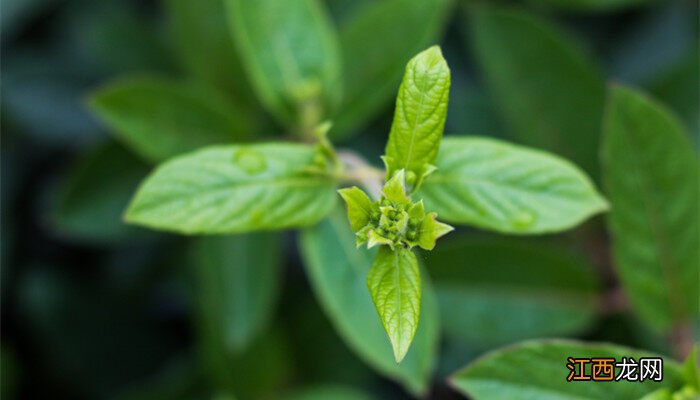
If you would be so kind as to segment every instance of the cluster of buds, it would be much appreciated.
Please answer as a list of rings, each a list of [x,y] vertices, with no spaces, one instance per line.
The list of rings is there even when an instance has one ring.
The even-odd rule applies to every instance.
[[[358,247],[366,242],[368,249],[377,245],[388,245],[393,249],[399,246],[406,248],[417,246],[427,250],[432,250],[437,239],[454,229],[450,226],[437,221],[437,213],[426,214],[422,200],[414,204],[406,192],[406,182],[404,170],[398,170],[384,186],[379,201],[372,201],[361,189],[354,187],[338,190],[347,205],[348,216],[352,228],[356,233],[356,242]]]

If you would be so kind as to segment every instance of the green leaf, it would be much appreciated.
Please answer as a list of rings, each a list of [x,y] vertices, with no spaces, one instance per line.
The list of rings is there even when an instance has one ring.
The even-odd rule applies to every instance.
[[[279,234],[268,232],[243,235],[213,236],[198,239],[194,246],[194,269],[199,281],[198,290],[204,320],[213,335],[222,341],[222,347],[232,354],[238,354],[246,348],[256,336],[261,333],[270,319],[274,303],[278,293],[280,268]]]
[[[283,123],[289,126],[308,123],[314,126],[333,111],[339,101],[341,92],[339,50],[335,31],[327,13],[318,0],[261,0],[257,1],[239,0],[227,0],[230,25],[245,68],[263,105]]]
[[[427,165],[433,163],[438,153],[446,117],[450,83],[450,71],[439,47],[433,46],[417,55],[408,62],[405,74],[397,96],[394,118],[386,148],[385,162],[387,166],[387,176],[392,177],[396,171],[405,168],[410,185],[426,172]],[[413,182],[409,177],[412,172]]]
[[[400,247],[393,249],[386,246],[381,246],[376,256],[368,275],[367,283],[378,313],[391,342],[396,362],[400,363],[408,351],[418,326],[420,311],[421,285],[418,264],[415,256],[411,250]]]
[[[347,207],[347,212],[351,227],[355,232],[369,223],[371,214],[371,200],[362,190],[355,186],[349,188],[341,189],[338,191],[345,202]]]
[[[615,263],[624,289],[634,308],[649,325],[661,330],[670,328],[675,324],[696,318],[698,314],[698,284],[700,263],[698,226],[700,222],[699,205],[699,166],[697,156],[677,119],[659,104],[632,89],[616,86],[610,90],[603,147],[603,165],[605,185],[613,207],[608,219],[613,241]]]
[[[329,213],[335,201],[334,181],[322,175],[306,171],[314,165],[315,151],[310,145],[271,143],[245,146],[215,146],[175,158],[159,166],[144,182],[130,205],[126,215],[127,221],[157,229],[173,231],[186,234],[209,233],[239,233],[260,230],[274,230],[312,225]]]
[[[90,101],[91,108],[110,128],[114,129],[121,140],[138,153],[150,161],[158,161],[211,144],[223,144],[247,139],[253,128],[249,117],[225,96],[212,88],[183,82],[151,77],[127,78],[109,85],[92,94]]]
[[[369,400],[374,399],[374,397],[352,387],[340,385],[320,385],[298,391],[283,397],[286,400],[326,400],[330,399],[337,400]]]
[[[619,361],[624,357],[638,359],[644,357],[659,357],[653,354],[620,346],[613,345],[560,340],[543,340],[526,342],[489,353],[459,372],[455,373],[450,379],[452,386],[459,391],[477,400],[529,400],[533,399],[544,400],[635,400],[660,388],[674,389],[681,386],[682,379],[679,365],[669,358],[664,358],[663,369],[663,381],[659,382],[648,380],[642,382],[621,380],[616,382],[580,381],[566,382],[569,371],[566,366],[568,357],[581,358],[610,357]]]
[[[223,0],[201,0],[194,2],[190,0],[165,0],[165,5],[174,38],[174,44],[186,69],[199,79],[229,90],[238,98],[243,97],[247,99],[253,92],[243,74],[243,68],[236,54],[234,45],[226,19],[226,10]]]
[[[544,6],[568,11],[591,12],[610,12],[649,3],[649,0],[528,0],[535,5]]]
[[[83,157],[71,168],[59,184],[58,193],[51,217],[51,226],[62,235],[90,242],[104,243],[128,239],[133,234],[142,233],[124,223],[121,218],[123,212],[138,184],[148,174],[148,166],[118,144],[111,141],[98,146]]]
[[[686,384],[700,394],[700,369],[698,363],[700,360],[698,357],[698,346],[699,345],[695,344],[688,355],[683,365],[683,373],[685,380]]]
[[[579,45],[565,33],[546,21],[516,10],[481,7],[471,8],[469,23],[474,50],[495,103],[513,135],[520,143],[552,151],[572,160],[595,178],[598,174],[598,141],[604,103],[604,81],[599,68]]]
[[[599,306],[598,279],[592,266],[584,264],[580,255],[562,251],[557,248],[529,240],[525,242],[512,239],[475,240],[457,236],[446,241],[425,256],[434,281],[442,314],[450,316],[443,321],[444,332],[450,340],[475,349],[489,349],[527,339],[568,335],[584,332],[592,326]]]
[[[492,139],[473,137],[449,137],[444,140],[436,164],[439,170],[426,179],[420,192],[427,208],[437,212],[441,220],[452,223],[460,223],[511,234],[535,234],[561,231],[574,227],[591,216],[607,209],[607,203],[598,193],[589,178],[573,164],[556,156],[540,151]]]
[[[371,2],[358,10],[354,14],[340,29],[340,41],[342,49],[344,92],[342,106],[334,120],[333,136],[344,136],[361,128],[377,116],[382,109],[388,105],[394,95],[408,60],[431,43],[436,42],[443,30],[453,4],[453,0],[386,0],[379,2]]]
[[[396,363],[390,346],[367,287],[366,276],[376,252],[363,249],[356,249],[352,233],[341,208],[337,208],[335,212],[319,224],[302,232],[300,243],[304,262],[311,285],[326,313],[340,335],[351,349],[362,359],[381,374],[397,381],[415,395],[424,394],[429,386],[436,359],[437,343],[439,336],[439,313],[433,291],[424,273],[422,284],[421,308],[423,315],[410,350],[400,364]]]

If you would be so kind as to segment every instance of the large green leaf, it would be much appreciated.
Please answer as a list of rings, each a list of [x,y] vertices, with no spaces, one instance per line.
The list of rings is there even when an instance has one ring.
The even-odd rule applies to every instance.
[[[368,275],[368,286],[378,313],[391,342],[397,364],[403,359],[408,351],[418,326],[420,311],[421,283],[417,259],[411,250],[399,246],[394,249],[381,245]]]
[[[279,234],[267,232],[243,235],[213,236],[200,239],[196,242],[194,252],[194,268],[199,281],[198,290],[203,315],[210,329],[217,331],[226,349],[232,354],[236,354],[245,349],[255,336],[261,332],[270,318],[279,283]]]
[[[345,135],[363,127],[383,109],[393,97],[407,63],[412,56],[435,41],[442,32],[453,4],[453,0],[386,0],[365,5],[355,12],[340,29],[340,40],[342,48],[344,95],[342,106],[334,121],[334,128],[330,135]]]
[[[227,0],[229,17],[234,39],[242,56],[242,61],[263,105],[282,122],[289,126],[295,127],[300,124],[313,123],[330,114],[337,105],[341,94],[339,47],[334,29],[326,11],[318,0],[259,0],[255,1],[241,0]]]
[[[410,184],[414,183],[416,178],[425,174],[437,155],[446,117],[450,83],[450,71],[439,47],[433,46],[417,55],[408,62],[403,80],[398,92],[394,117],[386,148],[387,177],[392,177],[397,170],[405,169]],[[412,172],[414,179],[409,178]]]
[[[680,366],[669,358],[664,359],[663,370],[663,381],[659,382],[648,380],[643,382],[622,380],[615,382],[583,381],[566,381],[569,371],[566,366],[568,357],[581,358],[609,357],[621,361],[623,357],[633,358],[637,361],[643,357],[659,357],[653,354],[620,346],[559,340],[544,340],[527,342],[489,353],[455,374],[450,379],[452,386],[476,400],[536,400],[636,400],[645,395],[661,388],[677,389],[682,383]]]
[[[664,108],[638,92],[621,86],[611,88],[607,113],[603,151],[603,167],[606,188],[612,203],[612,210],[608,219],[613,239],[615,262],[625,291],[636,311],[651,325],[660,329],[670,328],[673,324],[695,318],[698,313],[698,284],[700,263],[698,226],[700,222],[698,210],[699,199],[699,168],[697,156],[677,119]]]
[[[148,174],[148,166],[122,147],[113,142],[108,142],[93,149],[72,167],[58,186],[58,195],[52,212],[51,225],[60,234],[90,242],[108,242],[126,239],[138,230],[123,223],[121,216],[139,182]]]
[[[311,225],[328,214],[336,200],[334,181],[320,174],[308,172],[314,165],[315,151],[313,147],[299,144],[272,143],[244,146],[215,146],[175,158],[159,166],[144,182],[130,205],[126,215],[127,221],[153,228],[174,231],[187,234],[204,233],[231,233],[281,229]]]
[[[301,247],[305,265],[312,287],[330,320],[346,343],[366,362],[380,373],[398,381],[414,394],[424,393],[428,388],[435,361],[439,332],[438,311],[435,297],[429,282],[424,278],[422,284],[421,308],[423,316],[409,352],[401,363],[397,364],[367,287],[366,277],[372,263],[375,252],[355,247],[355,240],[342,208],[337,208],[333,214],[314,227],[305,229],[301,237]]]
[[[471,348],[488,349],[526,339],[574,334],[585,331],[593,322],[599,304],[597,279],[593,268],[580,261],[581,257],[543,244],[509,240],[470,240],[465,237],[448,240],[427,255],[426,264],[430,265],[430,270],[437,292],[442,316],[446,316],[443,321],[443,328],[448,338]]]
[[[115,130],[120,139],[148,160],[158,161],[211,144],[223,144],[244,140],[249,137],[252,127],[250,117],[221,93],[210,87],[152,77],[141,77],[123,80],[109,85],[92,94],[90,101],[91,108],[105,123]]]
[[[450,137],[444,139],[436,163],[439,170],[427,178],[420,192],[428,209],[436,211],[440,219],[447,222],[467,224],[506,233],[527,234],[555,232],[571,228],[591,216],[607,209],[607,203],[598,193],[589,178],[574,165],[558,157],[541,151],[510,144],[493,139],[470,137]]]
[[[556,152],[570,159],[596,178],[598,169],[597,155],[599,134],[604,104],[604,81],[598,68],[582,49],[567,35],[547,22],[520,11],[485,7],[476,7],[471,9],[469,24],[472,29],[473,46],[494,100],[510,130],[520,143]]]
[[[174,43],[185,67],[196,77],[214,85],[220,85],[232,91],[237,98],[251,94],[251,89],[243,74],[243,68],[237,56],[226,19],[225,6],[223,0],[199,0],[195,2],[188,0],[164,0],[174,38]]]

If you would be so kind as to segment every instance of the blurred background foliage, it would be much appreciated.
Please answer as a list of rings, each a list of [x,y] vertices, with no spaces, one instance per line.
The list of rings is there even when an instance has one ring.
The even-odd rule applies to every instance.
[[[672,355],[673,340],[628,309],[612,264],[604,220],[600,216],[568,234],[516,239],[465,228],[449,236],[435,252],[425,255],[437,300],[434,326],[440,326],[438,356],[414,372],[386,372],[335,320],[322,292],[315,296],[309,280],[343,279],[310,270],[307,277],[292,233],[190,239],[123,225],[121,215],[136,186],[158,160],[220,139],[187,137],[187,123],[200,124],[201,112],[170,120],[180,103],[212,102],[203,111],[213,134],[225,128],[234,133],[233,141],[282,137],[289,133],[257,102],[229,32],[222,0],[2,0],[2,336],[2,398],[131,399],[332,399],[404,398],[420,390],[412,376],[434,368],[429,391],[432,398],[459,398],[444,384],[444,378],[485,351],[524,339],[559,336],[613,342]],[[539,0],[499,2],[508,8],[483,11],[477,1],[429,0],[327,0],[322,4],[333,20],[341,46],[343,91],[332,134],[340,145],[354,149],[377,162],[388,133],[396,90],[407,59],[431,43],[440,43],[453,73],[446,133],[494,136],[553,151],[577,162],[599,181],[598,145],[607,82],[619,82],[641,88],[673,109],[698,144],[698,7],[696,1],[606,0]],[[145,134],[115,137],[88,109],[88,94],[114,79],[147,79],[152,90],[113,98],[119,107],[157,116],[153,125],[142,125],[137,114],[126,131]]]

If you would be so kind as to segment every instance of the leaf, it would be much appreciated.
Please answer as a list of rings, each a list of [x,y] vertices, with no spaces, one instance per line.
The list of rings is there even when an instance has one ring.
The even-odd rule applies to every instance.
[[[355,186],[350,188],[340,189],[338,192],[346,203],[348,218],[352,228],[355,232],[368,224],[371,216],[371,200],[362,190]]]
[[[573,39],[546,21],[516,10],[485,7],[475,7],[470,10],[468,23],[471,27],[472,45],[495,104],[514,137],[520,143],[552,151],[570,159],[594,177],[598,175],[597,149],[604,102],[604,81],[598,66],[594,62]]]
[[[132,234],[143,233],[123,223],[121,216],[139,182],[148,174],[148,166],[113,141],[98,146],[83,157],[71,168],[59,184],[57,196],[51,215],[51,226],[62,235],[88,242],[103,243],[128,239]]]
[[[422,284],[421,306],[423,315],[410,350],[400,364],[396,363],[367,287],[366,276],[376,252],[363,249],[356,249],[352,233],[341,208],[336,208],[335,212],[319,224],[303,231],[300,240],[302,256],[311,285],[327,315],[342,338],[357,355],[379,373],[397,381],[412,393],[418,395],[426,392],[429,386],[432,372],[435,365],[439,328],[437,304],[429,281],[424,276]]]
[[[672,325],[696,318],[698,314],[698,284],[700,264],[698,225],[700,220],[698,211],[699,197],[698,159],[676,118],[660,105],[636,91],[620,86],[611,87],[604,131],[603,156],[604,183],[613,207],[608,219],[609,227],[612,235],[615,264],[624,289],[635,310],[651,326],[660,330],[669,329]]]
[[[244,146],[215,146],[175,158],[161,165],[145,180],[125,214],[127,221],[152,228],[189,234],[206,233],[240,233],[258,230],[275,230],[312,225],[329,213],[335,202],[334,181],[322,175],[306,172],[313,164],[315,152],[313,147],[299,144],[272,143]]]
[[[265,107],[287,126],[295,126],[307,118],[316,119],[308,122],[315,125],[332,112],[337,105],[341,92],[339,47],[334,29],[327,13],[318,0],[261,0],[257,1],[237,0],[227,0],[229,20],[234,38],[246,69],[259,98]]]
[[[663,368],[663,381],[659,382],[648,380],[636,382],[622,380],[608,384],[596,381],[586,381],[566,382],[569,371],[566,366],[568,357],[579,358],[610,357],[619,361],[624,357],[632,357],[637,360],[642,357],[659,357],[653,354],[620,346],[562,340],[541,340],[526,342],[489,353],[455,374],[450,379],[451,385],[460,392],[477,400],[503,399],[516,400],[544,399],[559,400],[636,400],[644,395],[660,388],[676,388],[681,386],[681,373],[678,364],[668,358],[664,359]]]
[[[444,139],[436,163],[439,170],[426,179],[420,192],[427,209],[435,210],[442,221],[460,223],[511,234],[537,234],[561,231],[574,227],[591,216],[607,209],[607,203],[598,193],[589,178],[575,166],[567,161],[548,153],[492,139],[473,137],[450,137]]]
[[[325,400],[329,399],[338,400],[370,400],[375,398],[350,386],[336,385],[318,385],[298,391],[284,397],[285,400]]]
[[[651,2],[648,0],[529,0],[529,2],[539,6],[544,6],[567,11],[592,12],[610,12],[642,5]]]
[[[436,289],[442,315],[450,316],[443,320],[444,332],[449,339],[468,347],[485,350],[527,339],[558,336],[584,332],[593,325],[598,307],[598,280],[593,268],[582,261],[580,255],[569,253],[537,242],[506,239],[475,240],[457,236],[443,243],[427,255],[426,264],[430,265],[430,270]]]
[[[243,98],[247,99],[253,94],[243,74],[243,67],[235,51],[234,45],[226,19],[226,10],[223,0],[202,0],[195,2],[188,0],[165,0],[165,5],[174,38],[174,44],[186,69],[199,79],[214,85],[228,89],[239,99]]]
[[[280,277],[280,239],[278,234],[266,232],[244,235],[212,236],[198,239],[194,246],[194,266],[199,282],[198,296],[201,300],[203,317],[209,327],[223,341],[223,347],[232,354],[238,354],[247,347],[254,338],[261,333],[270,319],[274,303],[278,293]]]
[[[387,177],[392,177],[397,170],[406,169],[407,177],[414,173],[413,182],[408,177],[410,185],[426,172],[427,165],[432,164],[437,156],[446,117],[450,83],[450,71],[439,47],[433,46],[417,55],[408,62],[405,74],[397,96],[395,114],[386,148]]]
[[[90,101],[91,108],[108,126],[115,130],[120,139],[142,156],[151,161],[160,161],[211,144],[224,144],[247,139],[252,131],[252,123],[245,113],[236,112],[239,108],[223,95],[211,88],[188,83],[152,77],[128,78],[107,86],[92,94]]]
[[[379,2],[371,2],[358,10],[340,27],[340,41],[342,50],[344,93],[342,106],[334,119],[334,128],[330,135],[341,137],[357,131],[377,116],[391,100],[399,83],[407,61],[417,53],[438,39],[444,28],[453,5],[453,0],[387,0]]]
[[[400,363],[408,351],[418,326],[420,311],[421,285],[418,264],[415,256],[411,250],[400,247],[393,249],[386,246],[381,246],[376,256],[368,275],[367,283],[378,313],[391,342],[396,362]]]
[[[683,374],[686,384],[696,391],[696,392],[700,393],[700,369],[698,365],[699,360],[698,355],[698,347],[696,343],[692,348],[685,361],[683,364]]]

